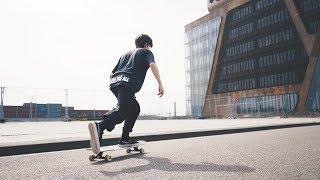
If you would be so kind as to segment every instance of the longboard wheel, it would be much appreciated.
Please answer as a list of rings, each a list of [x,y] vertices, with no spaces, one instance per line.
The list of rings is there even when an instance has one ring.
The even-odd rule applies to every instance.
[[[127,154],[128,153],[131,153],[131,149],[126,149]]]
[[[140,151],[140,154],[144,154],[145,152],[146,151],[142,148],[138,151]]]
[[[89,158],[90,161],[94,161],[95,157],[95,155],[90,155]]]
[[[103,158],[107,161],[110,162],[112,159],[113,158],[109,155],[107,155]]]

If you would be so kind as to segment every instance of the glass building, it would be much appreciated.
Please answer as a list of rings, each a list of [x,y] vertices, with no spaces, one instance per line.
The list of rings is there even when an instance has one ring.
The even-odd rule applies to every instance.
[[[320,113],[320,53],[317,46],[320,35],[320,0],[295,0],[291,1],[277,0],[252,0],[248,1],[228,0],[207,0],[209,14],[185,26],[185,43],[187,115],[209,117],[216,117],[241,116],[245,114],[296,115],[302,115],[309,112],[315,112]]]
[[[219,61],[215,77],[216,80],[212,90],[214,94],[237,91],[279,86],[288,84],[301,83],[304,77],[307,66],[307,62],[309,58],[298,35],[284,2],[279,0],[261,1],[263,0],[253,0],[230,11],[226,17],[226,24]]]
[[[185,31],[185,51],[186,85],[186,101],[187,115],[196,116],[202,116],[202,110],[204,105],[204,101],[207,91],[208,84],[211,70],[213,62],[214,51],[216,46],[221,21],[221,17],[215,17],[215,18],[204,22],[199,25]]]
[[[44,104],[26,103],[25,104],[24,102],[23,107],[27,107],[33,109],[34,109],[33,115],[30,116],[32,116],[40,118],[60,118],[61,116],[62,108],[62,104],[50,104],[52,103]]]

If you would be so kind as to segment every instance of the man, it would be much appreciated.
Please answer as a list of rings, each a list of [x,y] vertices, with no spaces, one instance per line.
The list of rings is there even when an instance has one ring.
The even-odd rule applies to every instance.
[[[153,46],[152,40],[147,34],[140,34],[135,40],[136,49],[128,52],[121,56],[117,64],[114,68],[110,77],[110,89],[116,97],[118,102],[116,108],[103,115],[103,120],[99,123],[89,123],[88,128],[90,133],[91,141],[90,141],[92,149],[95,153],[99,153],[102,136],[105,129],[110,132],[114,129],[116,124],[119,124],[125,121],[121,138],[118,145],[125,147],[138,143],[130,139],[129,134],[130,133],[140,112],[140,107],[135,97],[135,95],[141,88],[144,82],[147,70],[150,68],[158,83],[158,94],[161,98],[165,92],[160,78],[159,71],[155,62],[153,54],[149,49]]]

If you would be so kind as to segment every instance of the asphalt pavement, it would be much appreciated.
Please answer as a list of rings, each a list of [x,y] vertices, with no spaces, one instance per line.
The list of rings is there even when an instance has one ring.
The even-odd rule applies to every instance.
[[[91,163],[87,157],[92,153],[85,149],[23,155],[0,157],[0,179],[131,179],[198,179],[315,179],[320,179],[320,126],[310,126],[308,127],[301,127],[260,131],[221,135],[150,142],[149,141],[145,147],[147,154],[131,154],[127,155],[125,151],[120,151],[108,153],[114,157],[110,163],[103,160],[97,160]]]
[[[298,124],[320,122],[320,118],[283,118],[276,117],[272,118],[258,118],[236,119],[206,119],[170,120],[137,120],[132,133],[133,136],[140,136],[154,134],[163,134],[183,132],[205,131],[212,130],[237,129],[240,128],[261,127],[294,124]],[[53,122],[11,122],[0,124],[0,146],[4,146],[28,144],[32,144],[54,142],[61,142],[81,140],[89,140],[89,135],[87,127],[89,121],[73,121],[71,122],[55,121]],[[123,123],[116,126],[116,127],[111,133],[106,131],[103,138],[117,138],[121,135]]]
[[[296,127],[320,125],[320,118],[260,118],[258,119],[220,119],[198,120],[138,120],[134,128],[134,132],[130,136],[137,140],[155,141],[195,137],[226,134],[265,130]],[[89,147],[89,134],[87,129],[88,121],[84,122],[16,122],[0,124],[0,156],[5,156],[25,154],[76,149]],[[105,132],[102,142],[104,146],[118,143],[123,124],[119,124],[111,133]]]

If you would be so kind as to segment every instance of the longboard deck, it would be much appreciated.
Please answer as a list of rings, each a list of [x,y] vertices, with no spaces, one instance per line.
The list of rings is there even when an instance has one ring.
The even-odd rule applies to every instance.
[[[146,144],[146,141],[141,140],[137,142],[139,143],[134,145],[124,147],[118,146],[120,145],[116,145],[106,146],[100,147],[100,152],[97,154],[91,155],[89,156],[89,160],[92,161],[97,158],[100,159],[104,159],[108,161],[109,163],[112,159],[113,158],[109,155],[107,155],[103,156],[103,153],[106,152],[121,150],[126,150],[127,153],[129,153],[133,151],[137,152],[141,152],[139,153],[144,154],[145,152],[143,148],[138,148]],[[91,151],[91,149],[86,149],[89,150]]]
[[[124,150],[133,148],[145,145],[146,142],[141,140],[142,141],[138,141],[138,144],[130,146],[122,147],[118,145],[105,146],[101,147],[100,148],[100,152],[111,151]]]

